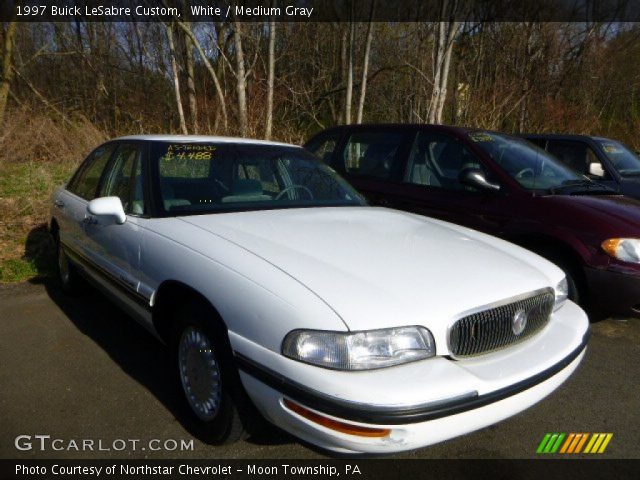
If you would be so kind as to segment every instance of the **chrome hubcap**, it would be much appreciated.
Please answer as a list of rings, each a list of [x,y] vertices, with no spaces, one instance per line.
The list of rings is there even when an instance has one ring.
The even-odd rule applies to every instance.
[[[178,357],[180,376],[185,395],[191,408],[202,421],[210,421],[215,417],[220,407],[221,393],[221,382],[219,368],[211,342],[202,331],[194,327],[189,327],[184,330],[180,339]]]
[[[58,242],[58,263],[59,273],[60,279],[63,284],[67,284],[69,282],[70,272],[68,260],[65,252],[61,244]]]

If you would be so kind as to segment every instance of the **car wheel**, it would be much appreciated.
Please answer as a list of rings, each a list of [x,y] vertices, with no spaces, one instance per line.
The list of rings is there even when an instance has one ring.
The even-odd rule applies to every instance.
[[[206,442],[217,444],[232,443],[245,437],[248,431],[245,427],[252,405],[242,386],[234,361],[226,330],[221,323],[211,319],[217,317],[213,309],[200,302],[190,302],[180,307],[177,316],[177,322],[173,337],[173,348],[180,386],[187,404],[196,421],[196,427],[201,438]]]
[[[70,261],[66,253],[57,233],[54,236],[56,247],[56,253],[57,277],[64,292],[71,294],[76,293],[80,290],[81,284],[81,280],[74,266]]]

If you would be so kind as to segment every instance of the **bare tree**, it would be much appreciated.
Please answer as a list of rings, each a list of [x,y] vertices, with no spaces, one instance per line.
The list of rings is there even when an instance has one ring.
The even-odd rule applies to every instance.
[[[17,24],[15,17],[9,23],[5,33],[2,62],[2,77],[0,80],[0,126],[3,122],[13,73],[12,63],[14,40]]]
[[[448,15],[450,21],[443,21],[438,23],[437,32],[435,61],[434,68],[434,84],[429,109],[429,115],[428,119],[429,123],[442,123],[442,116],[447,95],[447,87],[452,53],[454,42],[460,27],[460,22],[454,20],[457,7],[457,0],[443,0],[442,7],[442,16]]]
[[[207,56],[201,44],[189,26],[183,22],[177,21],[178,25],[191,40],[196,48],[214,84],[223,117],[224,128],[225,132],[228,128],[228,117],[225,96],[217,74],[213,66]]]
[[[274,92],[275,70],[275,49],[276,27],[276,22],[272,20],[269,23],[268,59],[267,99],[267,103],[265,127],[265,139],[270,139],[272,134],[273,116],[273,100]]]
[[[248,120],[246,92],[247,69],[246,69],[242,39],[241,24],[236,18],[234,25],[233,35],[235,52],[236,66],[234,73],[236,80],[236,87],[238,106],[238,116],[241,136],[247,136],[248,132]]]
[[[188,135],[188,131],[187,129],[181,97],[180,88],[179,73],[176,58],[175,46],[173,36],[173,24],[166,24],[166,29],[170,53],[175,97],[180,123],[180,128],[183,134]]]
[[[355,32],[355,23],[351,20],[349,28],[349,34],[347,62],[347,74],[346,83],[344,120],[347,125],[351,123],[351,112],[352,106],[353,86],[354,64]]]
[[[187,92],[188,96],[189,112],[191,120],[191,127],[194,134],[198,134],[198,113],[195,80],[193,47],[193,42],[190,37],[185,35],[185,62],[187,78]]]
[[[340,31],[339,56],[339,77],[340,89],[345,88],[342,86],[346,85],[348,73],[348,71],[349,28],[344,28],[344,24],[338,22],[335,27]],[[344,112],[345,114],[345,97],[342,96],[340,108],[333,108],[334,112],[333,113],[334,121],[338,123],[345,123]],[[333,107],[332,102],[329,102],[329,106]]]
[[[366,42],[364,54],[359,98],[356,119],[357,125],[362,123],[366,92],[369,61],[373,32],[373,19],[375,8],[375,0],[371,0],[371,6],[367,32]]]
[[[240,132],[241,136],[247,136],[249,132],[247,93],[247,80],[252,72],[258,57],[259,49],[256,48],[254,57],[249,66],[246,64],[243,40],[243,33],[241,27],[241,22],[236,19],[233,22],[233,29],[232,33],[235,64],[235,68],[225,54],[225,47],[218,45],[219,53],[225,61],[236,81],[236,94],[238,106],[238,117]]]
[[[199,129],[198,124],[198,112],[196,92],[195,82],[194,59],[194,48],[193,41],[185,32],[182,28],[182,43],[184,51],[184,61],[186,77],[187,91],[191,128],[194,134],[197,134]],[[184,22],[186,27],[191,30],[189,10],[189,5],[187,1],[183,0],[181,4],[186,19]]]

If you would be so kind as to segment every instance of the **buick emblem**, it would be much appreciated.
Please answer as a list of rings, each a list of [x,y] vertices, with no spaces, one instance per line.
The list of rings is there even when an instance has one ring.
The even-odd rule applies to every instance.
[[[527,315],[524,310],[520,309],[514,315],[512,321],[512,330],[515,335],[520,335],[524,330],[526,326],[527,322]]]

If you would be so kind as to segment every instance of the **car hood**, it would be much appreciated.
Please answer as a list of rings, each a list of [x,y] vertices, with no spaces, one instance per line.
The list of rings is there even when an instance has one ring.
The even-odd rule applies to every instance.
[[[564,210],[565,221],[569,223],[573,220],[584,222],[584,218],[579,219],[573,215],[577,209],[593,217],[593,221],[589,222],[590,226],[607,225],[619,229],[619,235],[630,235],[637,236],[640,232],[640,201],[623,195],[553,195],[543,197],[547,208],[560,208]]]
[[[620,182],[623,194],[632,197],[636,199],[640,199],[640,177],[634,177],[623,177]]]
[[[254,254],[299,281],[331,307],[352,331],[406,325],[423,325],[431,329],[438,328],[443,334],[452,318],[472,309],[528,292],[552,286],[562,276],[557,268],[538,256],[506,242],[474,231],[435,220],[389,209],[369,207],[338,207],[276,210],[182,217],[183,221],[226,239]]]

